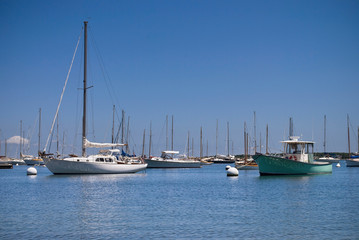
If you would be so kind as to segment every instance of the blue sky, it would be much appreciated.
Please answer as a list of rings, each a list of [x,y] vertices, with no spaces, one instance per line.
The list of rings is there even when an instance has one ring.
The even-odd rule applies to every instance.
[[[354,1],[24,1],[0,0],[0,102],[1,156],[4,152],[4,139],[19,135],[20,119],[26,134],[32,132],[30,153],[35,154],[37,147],[37,129],[35,124],[38,116],[38,109],[42,107],[42,148],[45,143],[71,60],[84,20],[89,21],[89,84],[94,85],[89,91],[89,140],[111,141],[112,104],[115,104],[119,114],[123,108],[130,119],[131,146],[138,155],[141,151],[143,129],[147,131],[152,120],[153,142],[153,151],[156,155],[165,148],[165,115],[174,116],[175,149],[184,152],[188,130],[195,143],[195,155],[199,154],[199,133],[202,125],[206,152],[207,139],[209,146],[209,154],[215,154],[216,120],[219,121],[218,153],[226,154],[226,123],[230,125],[231,153],[233,142],[234,153],[243,153],[243,124],[247,123],[249,134],[253,137],[253,112],[256,111],[257,143],[261,132],[263,143],[266,124],[270,125],[270,151],[277,152],[281,149],[280,141],[287,136],[289,117],[293,117],[295,134],[316,142],[315,151],[323,151],[323,117],[327,115],[327,151],[347,151],[346,114],[350,115],[352,142],[352,149],[357,150],[357,128],[359,124],[358,98],[359,54],[359,1]],[[65,131],[65,152],[71,152],[73,143],[80,144],[81,90],[82,72],[81,47],[75,61],[60,113],[60,140]],[[103,79],[92,43],[93,38],[104,64],[107,80]],[[8,155],[16,155],[17,144],[8,144]],[[148,149],[148,136],[146,136],[146,149]]]

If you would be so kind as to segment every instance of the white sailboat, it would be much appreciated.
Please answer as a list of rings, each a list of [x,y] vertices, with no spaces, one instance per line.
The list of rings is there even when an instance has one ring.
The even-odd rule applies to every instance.
[[[323,145],[324,149],[324,154],[325,154],[324,156],[317,159],[315,160],[321,162],[322,162],[339,163],[339,159],[337,158],[335,158],[329,154],[326,153],[326,115],[324,115],[324,141]]]
[[[57,158],[50,154],[43,154],[43,159],[48,169],[54,174],[113,174],[134,173],[143,170],[148,166],[144,163],[137,163],[123,161],[118,157],[119,149],[113,149],[105,151],[100,151],[99,154],[86,156],[86,148],[94,147],[95,148],[104,148],[124,146],[126,144],[106,143],[96,143],[88,141],[86,137],[86,103],[87,77],[87,23],[85,20],[84,25],[84,69],[83,104],[82,149],[82,156],[80,157],[72,155],[70,157],[62,158]],[[57,117],[59,106],[58,107],[55,117]],[[52,125],[54,125],[55,119]]]
[[[349,115],[347,115],[347,119],[348,137],[348,159],[346,161],[346,166],[349,167],[359,167],[359,153],[351,155],[350,144],[350,139],[349,122]],[[358,129],[358,142],[359,140],[359,127]],[[358,153],[359,151],[359,141],[358,143]]]
[[[149,158],[145,159],[145,161],[148,165],[148,168],[200,168],[201,166],[201,162],[197,160],[193,159],[189,159],[186,155],[179,155],[179,151],[173,151],[173,115],[172,118],[172,144],[171,146],[172,150],[170,150],[162,151],[162,153],[160,157],[151,157],[151,155],[149,152]],[[168,118],[166,116],[166,149],[168,145],[167,136],[167,134]],[[151,136],[150,134],[150,138],[151,140]],[[151,145],[151,141],[150,144]],[[150,147],[151,150],[151,146]]]

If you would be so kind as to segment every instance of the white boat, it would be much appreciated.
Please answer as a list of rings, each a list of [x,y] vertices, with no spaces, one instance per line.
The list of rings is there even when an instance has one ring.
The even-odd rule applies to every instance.
[[[42,158],[29,157],[25,157],[24,159],[23,157],[23,161],[24,161],[26,165],[32,166],[35,165],[43,165],[45,164]]]
[[[337,163],[340,161],[338,160],[340,159],[329,156],[326,156],[319,158],[314,161],[322,162]]]
[[[197,160],[191,159],[189,159],[185,157],[178,157],[176,156],[180,153],[177,151],[163,151],[161,157],[154,157],[147,159],[145,159],[145,162],[149,165],[146,167],[151,168],[200,168],[201,166],[201,162]]]
[[[250,158],[246,160],[236,161],[235,163],[235,167],[239,170],[257,170],[259,169],[257,164],[251,156]]]
[[[326,155],[320,158],[314,160],[320,162],[339,163],[339,159],[337,158],[332,157],[330,154],[326,154],[326,115],[324,115],[324,140],[323,144],[324,152]]]
[[[122,160],[119,156],[119,149],[112,149],[107,151],[100,151],[100,153],[96,155],[92,155],[85,157],[80,157],[74,156],[66,158],[61,159],[51,158],[44,158],[47,167],[52,173],[57,174],[111,174],[134,173],[145,169],[147,164],[139,163],[127,162],[126,160]]]
[[[348,153],[349,159],[346,160],[346,166],[349,167],[359,167],[359,127],[358,130],[358,153],[353,154],[353,155],[351,154],[350,145],[350,139],[349,122],[349,115],[347,115],[347,122],[348,140]]]
[[[84,54],[85,58],[84,65],[84,84],[83,88],[84,94],[83,110],[82,147],[82,157],[73,156],[64,158],[58,158],[48,154],[43,154],[43,158],[47,168],[54,174],[115,174],[134,173],[145,169],[148,165],[142,162],[136,163],[123,161],[116,156],[116,154],[119,150],[114,150],[100,151],[100,154],[87,156],[86,153],[86,148],[92,147],[99,148],[104,148],[124,146],[126,144],[106,143],[97,143],[91,142],[86,139],[86,99],[87,81],[86,77],[87,49],[87,22],[84,22]],[[55,121],[57,117],[60,104],[59,105],[52,126],[49,137],[51,135]],[[63,91],[61,98],[62,100],[63,92]],[[65,85],[66,87],[67,79]],[[46,150],[47,143],[45,147]]]

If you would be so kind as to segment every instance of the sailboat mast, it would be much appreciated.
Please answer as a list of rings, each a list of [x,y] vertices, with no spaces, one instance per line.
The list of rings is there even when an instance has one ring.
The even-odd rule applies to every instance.
[[[151,158],[151,150],[152,136],[152,120],[150,123],[150,130],[149,145],[149,158]]]
[[[113,105],[113,117],[112,121],[113,119],[112,124],[112,137],[111,142],[114,143],[114,132],[115,118],[115,105]]]
[[[216,125],[216,158],[218,154],[218,120],[217,118]]]
[[[200,158],[204,157],[203,156],[203,152],[202,137],[202,127],[201,125],[200,132]]]
[[[187,156],[189,159],[190,155],[189,156],[190,153],[190,146],[189,148],[190,142],[190,131],[188,131],[187,147]]]
[[[142,152],[142,157],[144,157],[144,153],[145,143],[145,128],[143,134],[143,139]]]
[[[194,155],[194,138],[192,136],[192,158]]]
[[[347,115],[347,124],[348,138],[348,159],[350,159],[350,152],[351,154],[350,145],[350,139],[349,124],[349,115]]]
[[[244,158],[246,163],[247,157],[247,141],[246,126],[246,122],[244,122]]]
[[[227,122],[227,156],[230,156],[230,144],[229,129],[229,122]]]
[[[266,154],[269,154],[268,149],[268,123],[266,126]]]
[[[20,120],[20,141],[19,139],[20,143],[20,158],[21,160],[22,150],[22,120]]]
[[[56,129],[57,134],[56,137],[57,141],[56,139],[57,144],[56,147],[57,145],[57,149],[56,153],[58,157],[59,153],[59,117],[57,117],[57,131]]]
[[[171,141],[171,149],[173,152],[173,144],[174,146],[173,141],[173,127],[174,123],[173,114],[172,117],[172,128]]]
[[[128,116],[127,128],[126,135],[126,145],[127,143],[126,147],[126,151],[128,154],[130,150],[128,144],[129,146],[129,128],[130,120],[130,116]]]
[[[256,113],[254,110],[254,153],[255,155],[257,151],[256,146],[257,148],[256,137]]]
[[[168,115],[166,115],[166,150],[168,150]]]
[[[86,155],[85,141],[86,137],[86,111],[87,91],[87,23],[89,22],[85,21],[84,24],[84,76],[83,85],[84,83],[83,90],[83,110],[82,137],[82,156],[85,157]]]
[[[39,110],[39,124],[38,139],[38,156],[40,156],[40,152],[41,138],[41,107]]]

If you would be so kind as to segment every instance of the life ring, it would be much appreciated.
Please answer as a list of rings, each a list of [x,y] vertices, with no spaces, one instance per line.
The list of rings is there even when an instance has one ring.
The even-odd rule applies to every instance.
[[[296,155],[291,155],[289,158],[289,159],[297,161],[297,159]]]

